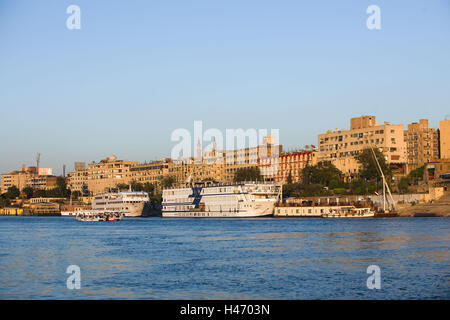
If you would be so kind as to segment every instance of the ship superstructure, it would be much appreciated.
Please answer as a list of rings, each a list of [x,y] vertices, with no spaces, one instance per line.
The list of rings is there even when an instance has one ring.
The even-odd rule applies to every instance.
[[[225,217],[244,218],[269,216],[273,215],[274,204],[280,199],[282,190],[281,185],[276,184],[254,183],[241,183],[243,184],[225,185],[221,185],[217,184],[208,186],[196,185],[184,188],[163,189],[162,217]]]
[[[92,210],[98,210],[120,212],[122,213],[124,217],[136,217],[143,216],[147,215],[148,206],[149,202],[149,197],[148,193],[144,192],[135,192],[129,191],[131,192],[106,193],[95,195],[92,205]]]

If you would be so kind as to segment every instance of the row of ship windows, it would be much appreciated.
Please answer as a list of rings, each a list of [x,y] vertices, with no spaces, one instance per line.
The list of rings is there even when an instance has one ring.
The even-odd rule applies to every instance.
[[[207,206],[204,211],[208,211],[230,212],[236,212],[239,210],[235,207],[225,207],[223,206],[215,208],[212,206]],[[163,206],[163,210],[174,211],[188,211],[194,208],[193,206]]]
[[[97,202],[96,204],[98,205],[113,204],[130,203],[140,203],[144,201],[111,201],[109,202]]]
[[[300,209],[295,209],[295,213],[311,213],[309,214],[313,213],[312,210],[313,209],[302,209],[301,212],[300,211]],[[289,213],[288,211],[289,211],[288,209],[277,209],[277,212],[278,214],[283,213]],[[324,209],[320,209],[320,213],[325,213]],[[290,214],[291,213],[293,213],[293,210],[291,210],[290,209]]]

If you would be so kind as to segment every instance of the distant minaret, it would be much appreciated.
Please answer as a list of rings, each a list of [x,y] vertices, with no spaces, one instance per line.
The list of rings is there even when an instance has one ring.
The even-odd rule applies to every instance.
[[[63,168],[63,177],[65,177],[65,174],[66,166],[64,163]]]
[[[215,155],[216,151],[216,140],[214,136],[213,145],[212,154]]]

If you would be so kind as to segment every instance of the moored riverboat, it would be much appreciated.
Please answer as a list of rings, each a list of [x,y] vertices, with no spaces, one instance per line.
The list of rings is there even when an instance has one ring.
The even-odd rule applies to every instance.
[[[272,216],[275,204],[281,197],[282,191],[282,186],[277,184],[271,184],[252,182],[244,183],[229,185],[216,184],[208,185],[197,184],[192,186],[181,188],[173,188],[163,190],[162,217],[187,217],[210,218],[251,218]]]
[[[343,207],[332,209],[327,213],[325,213],[321,216],[324,218],[373,218],[375,215],[374,211],[369,208],[370,207],[357,208],[353,206],[343,206]]]

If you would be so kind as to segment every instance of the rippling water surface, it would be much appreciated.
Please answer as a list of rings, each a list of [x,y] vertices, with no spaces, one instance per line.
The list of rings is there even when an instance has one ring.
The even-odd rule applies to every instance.
[[[207,219],[168,219],[154,218],[130,219],[119,222],[84,223],[68,217],[0,217],[0,298],[5,299],[450,299],[450,218],[410,218],[345,220],[321,219],[257,219],[253,220]],[[81,290],[69,290],[66,286],[68,265],[78,265],[81,269]],[[366,283],[369,276],[366,272],[368,265],[378,265],[381,269],[381,290],[368,290]]]

